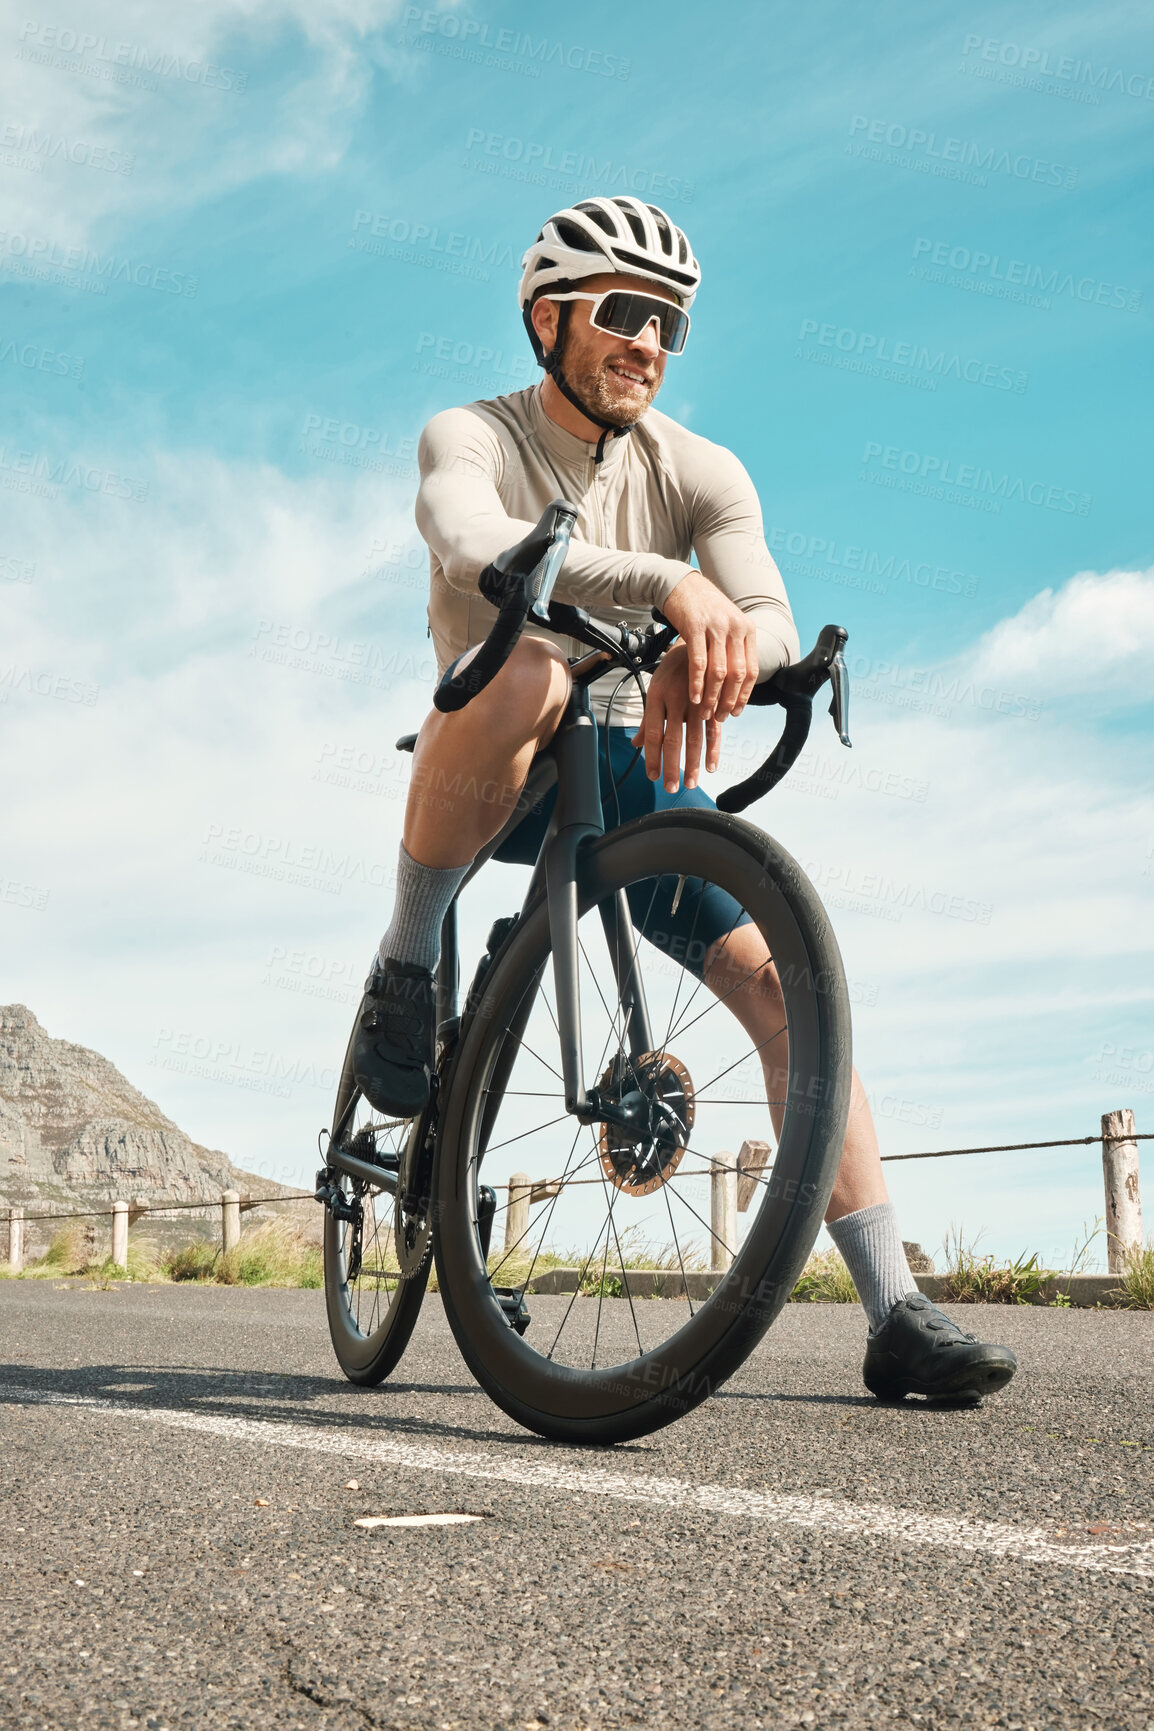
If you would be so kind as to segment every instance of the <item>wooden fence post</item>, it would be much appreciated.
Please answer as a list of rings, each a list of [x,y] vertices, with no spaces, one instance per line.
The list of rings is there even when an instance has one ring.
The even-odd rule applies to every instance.
[[[509,1182],[505,1232],[505,1252],[510,1252],[525,1241],[529,1228],[529,1216],[532,1181],[526,1173],[520,1172],[511,1175]]]
[[[226,1190],[221,1197],[222,1237],[222,1253],[227,1254],[238,1245],[240,1237],[240,1196],[236,1190]]]
[[[715,1271],[725,1271],[731,1266],[736,1249],[737,1234],[737,1163],[733,1153],[724,1151],[713,1156],[711,1171],[711,1268]]]
[[[1108,1265],[1110,1274],[1121,1274],[1124,1270],[1128,1250],[1141,1248],[1143,1243],[1138,1154],[1134,1115],[1130,1108],[1102,1114],[1101,1122]]]
[[[129,1204],[125,1201],[115,1199],[112,1203],[112,1223],[111,1256],[112,1262],[127,1271],[128,1230],[129,1226]]]
[[[9,1233],[8,1262],[13,1274],[22,1273],[24,1262],[24,1210],[19,1207],[10,1207],[8,1213],[8,1229]]]

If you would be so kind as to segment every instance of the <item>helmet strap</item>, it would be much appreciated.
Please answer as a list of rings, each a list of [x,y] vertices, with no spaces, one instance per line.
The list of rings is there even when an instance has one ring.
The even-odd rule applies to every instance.
[[[600,464],[603,458],[606,439],[610,436],[619,437],[631,431],[636,422],[623,425],[606,420],[589,408],[578,396],[564,376],[561,364],[561,358],[567,326],[572,307],[572,302],[560,302],[558,309],[558,325],[554,346],[547,355],[539,355],[540,364],[562,394],[585,418],[604,429],[596,447],[593,463]],[[526,309],[526,324],[530,322]],[[542,348],[538,340],[536,348]]]

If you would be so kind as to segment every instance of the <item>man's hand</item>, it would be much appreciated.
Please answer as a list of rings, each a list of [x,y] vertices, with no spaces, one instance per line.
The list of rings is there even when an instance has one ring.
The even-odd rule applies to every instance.
[[[677,791],[684,740],[686,787],[696,787],[701,765],[703,728],[707,770],[714,773],[720,760],[720,723],[744,708],[759,672],[755,629],[745,615],[709,580],[695,571],[688,574],[667,597],[662,610],[684,640],[665,655],[650,683],[643,722],[632,740],[635,746],[644,744],[646,771],[651,780],[663,779],[667,792]]]
[[[661,609],[680,634],[688,655],[688,692],[689,702],[719,722],[742,712],[759,672],[755,627],[746,615],[700,572],[690,571],[670,593]]]
[[[721,722],[706,713],[703,705],[689,702],[688,650],[684,644],[676,644],[665,654],[650,682],[646,698],[644,718],[631,742],[635,747],[644,745],[646,772],[650,780],[662,779],[667,792],[676,793],[680,782],[683,740],[686,788],[696,787],[701,764],[703,727],[707,768],[711,773],[717,770],[720,756]]]

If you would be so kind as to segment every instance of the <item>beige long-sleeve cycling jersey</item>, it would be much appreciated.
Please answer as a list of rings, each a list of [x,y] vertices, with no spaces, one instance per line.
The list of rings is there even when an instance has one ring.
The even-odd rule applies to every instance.
[[[692,553],[699,567],[755,623],[760,679],[797,658],[798,639],[780,574],[765,543],[760,509],[753,483],[737,457],[651,408],[627,435],[606,439],[600,464],[594,461],[596,447],[561,428],[544,412],[540,383],[523,391],[440,412],[426,425],[419,444],[420,485],[416,507],[417,526],[430,549],[431,589],[428,614],[439,670],[488,634],[497,613],[477,592],[479,573],[496,555],[529,532],[550,500],[562,496],[578,507],[576,527],[554,595],[604,618],[644,625],[691,568]],[[642,717],[642,703],[630,678],[614,700],[611,721],[636,725]],[[622,680],[618,669],[591,686],[592,711],[605,720],[610,697]],[[568,653],[582,653],[582,646],[569,641]]]

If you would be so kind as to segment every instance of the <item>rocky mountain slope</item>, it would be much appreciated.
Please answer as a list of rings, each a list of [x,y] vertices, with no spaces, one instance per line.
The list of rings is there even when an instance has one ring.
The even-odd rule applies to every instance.
[[[119,1199],[213,1201],[227,1188],[266,1194],[281,1188],[235,1167],[226,1154],[195,1144],[103,1056],[79,1045],[50,1037],[25,1005],[0,1006],[0,1197],[4,1205],[54,1201],[67,1205]]]

